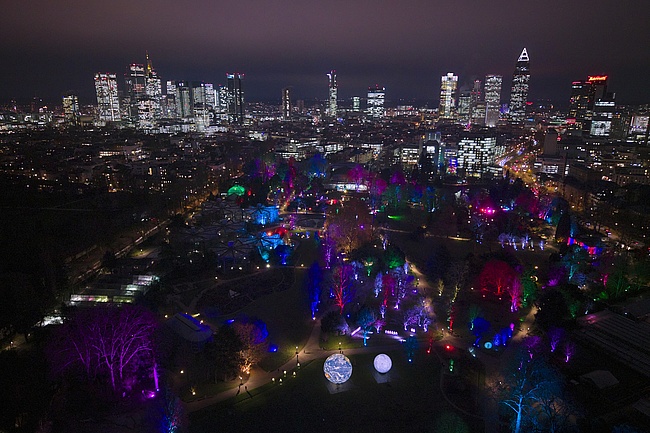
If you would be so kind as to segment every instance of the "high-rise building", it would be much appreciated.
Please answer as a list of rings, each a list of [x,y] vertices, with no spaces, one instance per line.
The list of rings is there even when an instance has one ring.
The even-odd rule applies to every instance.
[[[66,123],[73,125],[77,123],[80,114],[79,109],[79,104],[77,95],[72,93],[68,93],[63,97],[62,101],[64,117]]]
[[[459,122],[466,124],[470,122],[470,118],[472,97],[471,92],[466,86],[462,86],[458,92],[457,102],[456,107],[456,114]]]
[[[98,105],[98,117],[101,122],[116,122],[121,120],[116,75],[112,73],[96,73],[94,79]]]
[[[385,88],[375,84],[375,88],[369,86],[367,96],[367,117],[374,119],[380,119],[385,117],[385,110],[384,106],[385,96]]]
[[[441,77],[439,112],[439,117],[443,119],[450,119],[454,118],[455,114],[458,79],[459,77],[450,72]]]
[[[149,102],[148,105],[152,111],[154,120],[160,119],[162,116],[162,85],[161,80],[154,68],[147,52],[146,55],[145,86],[145,92],[146,98]]]
[[[523,122],[526,117],[526,109],[529,91],[530,69],[530,60],[526,48],[524,48],[521,53],[516,63],[515,70],[513,74],[510,102],[510,115],[513,122]]]
[[[166,82],[166,92],[167,112],[167,116],[171,118],[175,118],[179,117],[178,108],[178,103],[179,99],[177,86],[175,81],[170,80]]]
[[[193,102],[191,88],[188,82],[183,81],[179,81],[176,83],[177,91],[177,109],[178,117],[185,119],[191,119],[193,116]]]
[[[352,108],[354,112],[360,112],[360,102],[361,98],[358,96],[354,96],[352,99]]]
[[[584,134],[590,134],[595,109],[595,105],[598,100],[605,99],[613,99],[612,95],[607,92],[607,81],[608,77],[605,75],[596,75],[594,76],[589,76],[587,80],[572,82],[571,95],[569,103],[569,109],[570,129],[580,131]]]
[[[128,106],[124,107],[126,119],[134,125],[138,123],[139,114],[138,116],[139,103],[146,95],[146,79],[145,66],[142,64],[136,64],[134,63],[129,65],[125,74],[126,94],[123,102]]]
[[[227,95],[228,117],[230,123],[243,125],[244,121],[244,93],[242,85],[242,81],[244,77],[244,74],[238,73],[226,73],[227,81]]]
[[[282,118],[285,120],[290,120],[292,115],[292,108],[291,89],[290,87],[286,87],[282,89]]]
[[[329,91],[328,95],[329,97],[328,102],[327,115],[332,117],[336,117],[338,112],[337,105],[338,90],[337,81],[337,76],[335,70],[331,70],[327,75],[329,84]]]
[[[484,174],[487,166],[493,164],[497,155],[496,137],[492,134],[478,133],[463,133],[458,143],[458,151],[457,155],[458,161],[458,168],[462,169],[466,176],[480,176]]]
[[[485,79],[484,97],[485,101],[485,124],[489,127],[495,127],[499,119],[501,100],[500,102],[502,83],[502,76],[489,74]]]

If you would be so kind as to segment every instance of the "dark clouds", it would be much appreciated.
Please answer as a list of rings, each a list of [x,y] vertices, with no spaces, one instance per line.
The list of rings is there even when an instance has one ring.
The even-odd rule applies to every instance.
[[[293,85],[297,95],[305,98],[326,97],[326,72],[333,67],[338,70],[341,96],[362,95],[367,86],[378,83],[386,86],[388,99],[407,98],[436,101],[440,75],[451,70],[459,75],[462,83],[489,73],[503,73],[506,88],[520,49],[526,45],[531,57],[531,97],[566,102],[571,81],[593,73],[607,73],[620,102],[650,102],[650,89],[646,77],[650,72],[650,34],[645,19],[650,11],[650,4],[644,1],[576,0],[572,1],[450,0],[373,1],[367,0],[198,0],[176,1],[121,0],[103,1],[55,0],[0,0],[0,100],[38,95],[53,99],[73,88],[89,103],[93,95],[92,75],[97,71],[111,71],[122,75],[128,63],[144,61],[144,51],[149,50],[155,66],[164,79],[187,79],[221,83],[226,71],[245,71],[248,98],[253,99],[278,98],[281,86]]]

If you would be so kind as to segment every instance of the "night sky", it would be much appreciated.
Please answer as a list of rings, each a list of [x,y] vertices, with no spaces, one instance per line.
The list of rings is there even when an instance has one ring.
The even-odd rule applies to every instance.
[[[280,88],[291,85],[297,98],[326,98],[328,70],[337,69],[340,99],[365,95],[366,88],[377,83],[386,87],[389,104],[403,98],[429,102],[436,108],[441,74],[454,71],[463,85],[490,72],[504,75],[504,100],[509,90],[514,64],[523,47],[527,47],[531,60],[530,100],[547,99],[566,106],[571,82],[591,74],[610,74],[610,89],[616,92],[618,103],[650,103],[650,3],[646,0],[491,0],[319,0],[109,0],[0,0],[0,103],[15,97],[24,101],[36,95],[57,103],[64,91],[75,90],[83,103],[94,103],[94,72],[116,72],[121,79],[129,62],[144,63],[145,50],[149,50],[154,66],[163,79],[182,79],[224,83],[225,72],[244,71],[246,100],[280,100]]]

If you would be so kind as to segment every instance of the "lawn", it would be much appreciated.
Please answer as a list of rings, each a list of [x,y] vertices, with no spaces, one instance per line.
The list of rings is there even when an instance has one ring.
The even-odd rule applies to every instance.
[[[347,383],[341,386],[345,391],[330,393],[337,389],[325,379],[322,370],[324,359],[314,360],[299,371],[296,378],[289,377],[284,380],[284,385],[270,384],[252,391],[252,396],[244,394],[191,415],[190,432],[235,432],[248,431],[319,432],[361,432],[368,431],[401,432],[408,430],[417,431],[438,431],[483,432],[483,423],[475,419],[464,419],[465,429],[444,430],[439,428],[440,421],[454,416],[454,411],[446,402],[440,392],[440,379],[441,365],[435,356],[426,354],[424,350],[419,351],[412,364],[407,362],[405,354],[400,350],[389,352],[393,362],[388,383],[378,383],[375,378],[376,373],[372,364],[375,354],[368,353],[349,356],[353,366],[353,375]]]

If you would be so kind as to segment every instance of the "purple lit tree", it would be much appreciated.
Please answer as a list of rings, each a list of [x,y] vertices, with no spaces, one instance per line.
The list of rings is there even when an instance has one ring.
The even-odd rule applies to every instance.
[[[567,362],[572,358],[576,351],[576,347],[574,343],[570,341],[566,341],[563,347],[564,351],[565,358],[565,362],[569,363]]]
[[[383,288],[383,275],[380,271],[376,276],[374,286],[374,291],[375,297],[378,297],[381,292],[382,292]]]
[[[549,339],[551,353],[556,351],[564,335],[564,330],[560,328],[553,327],[549,329],[547,335]]]
[[[152,313],[138,306],[125,305],[121,307],[109,306],[77,311],[71,319],[55,332],[48,348],[49,357],[55,373],[61,374],[73,369],[81,370],[89,382],[107,378],[113,392],[118,394],[130,387],[136,376],[136,370],[144,365],[154,371],[153,334],[158,324]]]

